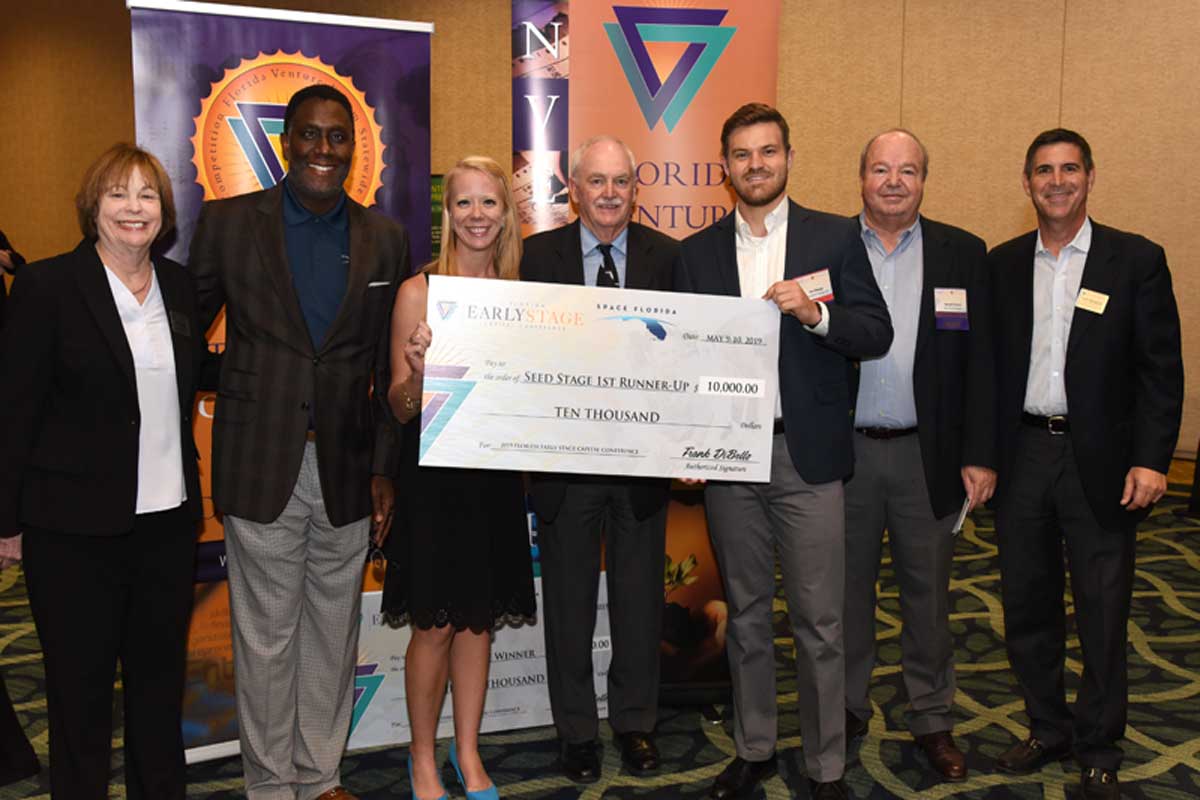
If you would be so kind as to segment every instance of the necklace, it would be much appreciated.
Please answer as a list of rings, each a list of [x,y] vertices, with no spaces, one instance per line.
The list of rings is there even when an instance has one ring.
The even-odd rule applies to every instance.
[[[135,297],[141,294],[147,290],[153,278],[153,269],[151,269],[148,276],[139,288],[135,289],[130,287],[128,283],[125,284],[127,287]]]
[[[148,275],[140,287],[136,288],[131,287],[125,277],[118,271],[108,267],[107,263],[101,262],[111,273],[117,276],[123,285],[136,297],[146,291],[153,279],[153,266],[150,267]]]

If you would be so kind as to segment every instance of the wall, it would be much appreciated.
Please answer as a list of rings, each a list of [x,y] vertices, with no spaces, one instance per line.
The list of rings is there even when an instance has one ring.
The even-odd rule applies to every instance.
[[[1200,116],[1200,51],[1193,43],[1200,26],[1200,4],[1192,0],[1159,0],[1151,6],[1111,0],[785,0],[780,47],[779,106],[791,122],[797,154],[789,190],[800,202],[849,214],[859,209],[856,173],[859,150],[869,135],[897,124],[916,130],[932,154],[924,209],[930,216],[973,230],[993,245],[1034,226],[1032,209],[1019,184],[1024,148],[1037,132],[1060,124],[1078,129],[1092,141],[1098,176],[1090,208],[1098,221],[1142,233],[1166,246],[1184,322],[1184,358],[1200,349],[1200,280],[1194,254],[1200,251],[1200,228],[1191,217],[1200,193],[1200,161],[1192,158],[1193,124]],[[109,143],[134,136],[128,12],[119,0],[43,0],[6,15],[0,34],[0,75],[5,76],[7,135],[0,137],[0,224],[28,257],[43,257],[69,248],[78,237],[70,204],[84,166]],[[481,153],[508,164],[510,153],[510,0],[255,0],[242,4],[433,21],[433,168],[444,173],[462,154]],[[1200,432],[1200,370],[1190,370],[1181,451],[1194,452]]]

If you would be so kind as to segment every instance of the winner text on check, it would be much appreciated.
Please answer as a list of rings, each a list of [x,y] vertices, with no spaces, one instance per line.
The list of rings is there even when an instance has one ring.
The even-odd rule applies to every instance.
[[[768,481],[777,387],[779,312],[768,300],[432,276],[426,317],[434,335],[426,359],[420,446],[420,465],[620,475]]]

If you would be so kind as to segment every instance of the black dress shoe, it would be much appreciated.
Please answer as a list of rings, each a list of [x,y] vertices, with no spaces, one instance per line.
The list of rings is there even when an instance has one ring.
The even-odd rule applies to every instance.
[[[858,718],[852,711],[845,710],[845,737],[848,746],[854,740],[865,736],[868,731],[869,722]]]
[[[1002,771],[1014,774],[1027,774],[1033,772],[1054,761],[1062,761],[1070,756],[1070,745],[1062,745],[1055,747],[1049,747],[1037,738],[1031,736],[1027,739],[1015,745],[997,758],[997,767]]]
[[[752,762],[736,756],[717,777],[708,795],[713,800],[729,800],[748,796],[762,780],[777,772],[777,758],[774,754],[765,761]]]
[[[819,782],[809,779],[810,798],[813,800],[848,800],[849,793],[843,778],[839,778],[838,780],[829,782]]]
[[[616,739],[619,746],[623,763],[634,772],[643,773],[650,772],[658,769],[660,762],[659,754],[650,734],[638,732],[616,733]]]
[[[1085,767],[1081,775],[1081,795],[1084,800],[1119,800],[1120,796],[1118,779],[1116,771],[1095,767]]]
[[[562,771],[570,780],[579,783],[594,783],[600,778],[601,768],[595,741],[589,741],[575,744],[569,743],[564,744],[561,757]]]

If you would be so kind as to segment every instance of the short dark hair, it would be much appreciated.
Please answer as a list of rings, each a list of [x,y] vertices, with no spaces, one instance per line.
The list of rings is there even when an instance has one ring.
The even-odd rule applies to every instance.
[[[788,123],[778,110],[764,103],[748,103],[739,108],[724,122],[721,133],[721,155],[726,157],[729,138],[736,129],[762,123],[775,123],[781,128],[784,149],[790,152],[790,133]]]
[[[161,226],[156,240],[162,238],[174,228],[176,215],[171,181],[165,169],[156,157],[148,151],[128,143],[117,143],[101,154],[87,169],[75,201],[79,225],[84,238],[94,241],[98,236],[96,219],[102,198],[113,186],[124,186],[133,170],[138,169],[142,177],[159,196],[161,211]]]
[[[311,99],[318,99],[336,102],[345,109],[351,121],[351,128],[353,129],[354,116],[351,104],[347,97],[339,90],[331,85],[318,83],[310,85],[294,93],[289,100],[285,111],[283,133],[287,133],[294,115],[302,104]]]
[[[1090,146],[1086,139],[1080,134],[1072,130],[1061,128],[1054,128],[1043,132],[1037,135],[1027,150],[1024,167],[1024,174],[1027,178],[1031,177],[1036,153],[1041,147],[1053,144],[1064,143],[1076,145],[1081,151],[1085,171],[1091,173],[1095,167]]]

